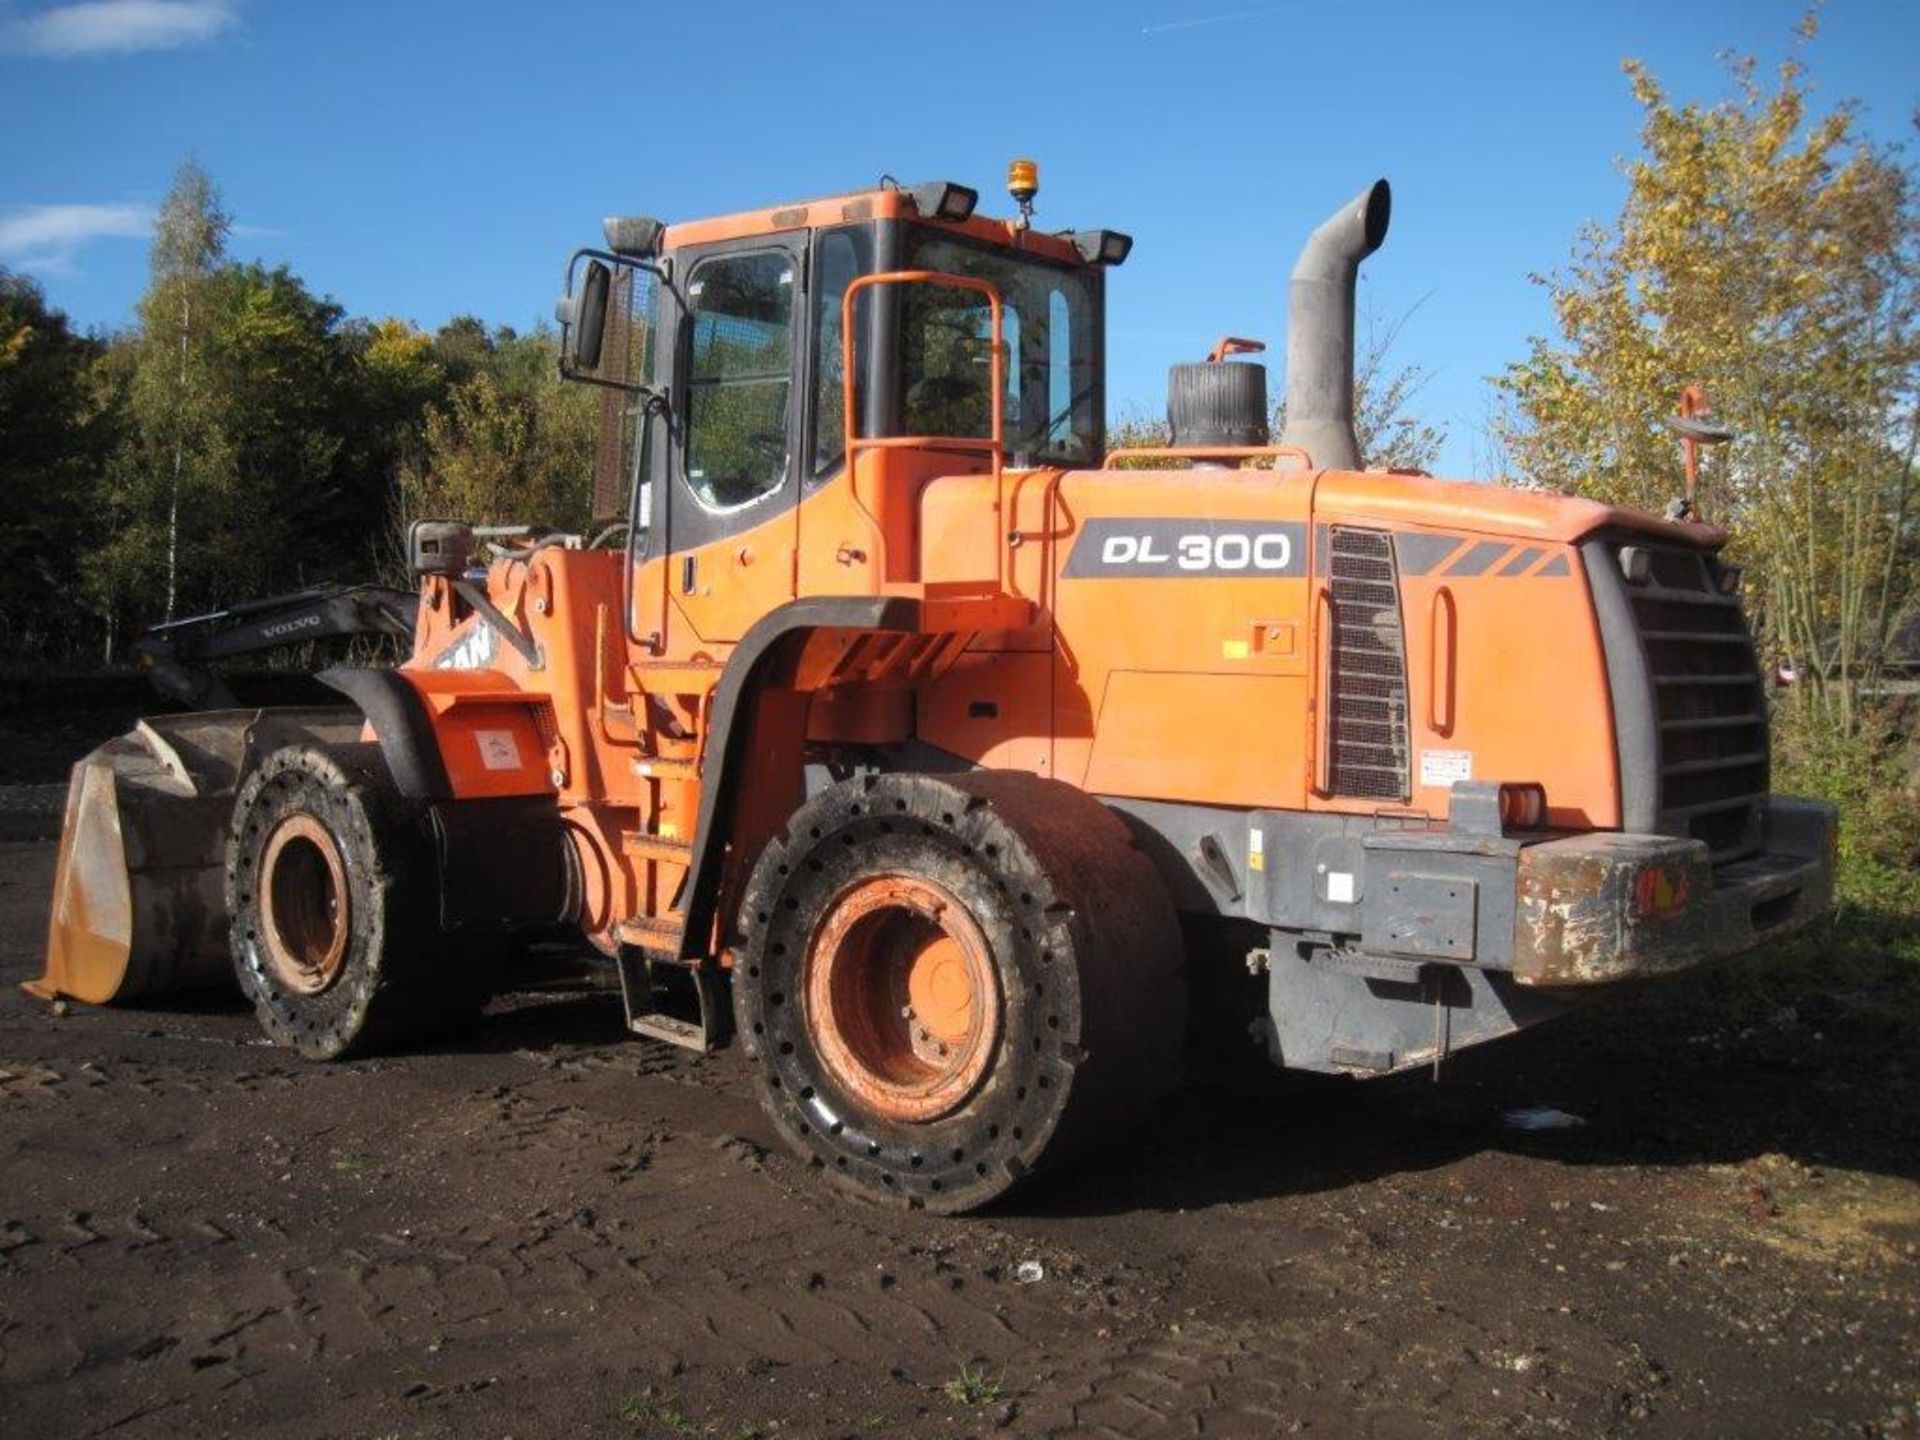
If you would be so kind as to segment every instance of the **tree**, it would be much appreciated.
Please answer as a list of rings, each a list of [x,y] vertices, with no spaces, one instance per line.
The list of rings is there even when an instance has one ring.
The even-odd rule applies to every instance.
[[[0,638],[8,658],[61,653],[77,647],[87,623],[75,601],[78,557],[91,538],[92,494],[99,459],[107,444],[111,420],[95,405],[89,371],[102,347],[72,332],[65,315],[49,306],[38,284],[0,268],[0,465],[0,494],[8,498],[0,519]]]
[[[1920,438],[1920,297],[1914,181],[1898,150],[1867,140],[1852,102],[1814,113],[1804,55],[1817,35],[1811,16],[1798,26],[1790,55],[1768,81],[1750,56],[1728,60],[1734,94],[1714,105],[1674,101],[1641,62],[1624,66],[1643,113],[1640,153],[1627,164],[1628,196],[1617,220],[1581,234],[1569,269],[1536,278],[1551,295],[1558,335],[1533,339],[1527,356],[1497,379],[1505,404],[1496,434],[1529,483],[1657,509],[1679,489],[1677,442],[1663,424],[1684,385],[1701,384],[1739,438],[1706,460],[1704,493],[1711,518],[1732,525],[1766,647],[1810,672],[1802,703],[1845,733],[1860,724],[1859,694],[1875,681],[1888,634],[1912,601],[1914,458]]]
[[[557,337],[544,327],[523,336],[506,327],[476,336],[469,322],[455,321],[434,339],[436,355],[451,337],[455,359],[445,366],[451,373],[465,367],[469,377],[452,385],[445,403],[427,411],[422,448],[400,467],[396,531],[417,518],[454,519],[486,524],[525,523],[577,530],[589,522],[593,451],[598,413],[597,395],[587,387],[563,383],[557,376]]]
[[[365,571],[371,517],[348,504],[355,487],[344,469],[350,386],[357,377],[340,327],[344,312],[335,302],[315,296],[284,266],[270,270],[256,264],[221,268],[210,287],[213,367],[212,404],[231,459],[230,483],[223,493],[207,496],[200,578],[229,599]]]
[[[183,496],[212,485],[224,459],[224,437],[220,435],[208,377],[209,288],[221,260],[231,221],[206,170],[192,158],[182,163],[157,216],[151,258],[152,281],[139,309],[145,353],[136,372],[131,402],[151,461],[166,465],[166,619],[175,618],[180,569],[180,518]]]

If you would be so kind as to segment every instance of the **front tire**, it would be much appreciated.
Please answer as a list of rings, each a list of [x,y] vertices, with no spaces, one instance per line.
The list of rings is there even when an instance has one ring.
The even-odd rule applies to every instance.
[[[981,772],[960,776],[888,775],[839,784],[807,803],[759,858],[742,904],[743,958],[732,977],[739,1034],[757,1063],[763,1103],[786,1140],[843,1184],[873,1198],[950,1213],[980,1207],[1065,1150],[1104,1135],[1178,1080],[1186,1014],[1179,930],[1162,882],[1117,815],[1073,786],[1012,772]]]
[[[249,776],[237,798],[229,841],[226,886],[232,956],[237,977],[268,1037],[312,1060],[331,1060],[438,1038],[469,1025],[484,1007],[491,988],[489,958],[479,946],[468,956],[454,955],[438,925],[438,896],[432,845],[420,813],[396,794],[375,745],[329,747],[294,746],[271,753]]]

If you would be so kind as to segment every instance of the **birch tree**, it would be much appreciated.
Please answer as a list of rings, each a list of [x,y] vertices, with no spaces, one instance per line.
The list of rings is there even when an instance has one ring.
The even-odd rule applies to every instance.
[[[212,286],[222,263],[231,223],[208,172],[193,158],[182,163],[156,218],[150,264],[152,280],[139,308],[142,343],[131,398],[136,423],[143,437],[146,464],[159,472],[153,489],[164,494],[165,619],[175,619],[180,590],[183,503],[219,484],[226,457],[210,341],[214,331]]]

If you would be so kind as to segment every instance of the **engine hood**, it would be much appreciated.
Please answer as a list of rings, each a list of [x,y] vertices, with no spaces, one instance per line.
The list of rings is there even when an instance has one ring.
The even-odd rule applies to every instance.
[[[1440,479],[1396,473],[1328,471],[1320,476],[1314,498],[1316,511],[1372,518],[1395,525],[1422,525],[1518,538],[1572,543],[1601,531],[1632,531],[1717,551],[1728,540],[1727,532],[1719,527],[1666,520],[1646,512],[1582,499],[1488,483]]]

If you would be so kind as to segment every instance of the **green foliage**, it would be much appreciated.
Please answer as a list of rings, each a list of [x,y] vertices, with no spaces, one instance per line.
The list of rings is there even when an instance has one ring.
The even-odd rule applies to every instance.
[[[1800,25],[1793,54],[1768,81],[1751,58],[1730,59],[1732,97],[1710,105],[1673,99],[1641,62],[1625,66],[1643,115],[1639,153],[1625,166],[1629,193],[1617,219],[1582,234],[1568,270],[1538,278],[1552,299],[1557,335],[1533,339],[1528,356],[1497,379],[1507,406],[1498,434],[1523,478],[1537,485],[1658,510],[1683,487],[1677,442],[1665,425],[1685,385],[1700,384],[1739,438],[1704,458],[1701,481],[1708,515],[1734,528],[1734,554],[1749,570],[1748,592],[1769,654],[1793,657],[1811,680],[1796,700],[1845,732],[1862,722],[1860,697],[1874,690],[1888,634],[1914,601],[1914,450],[1920,439],[1920,228],[1912,171],[1902,153],[1864,138],[1851,102],[1816,113],[1804,58],[1817,32],[1811,16]]]
[[[957,1375],[945,1384],[944,1390],[949,1399],[966,1406],[975,1406],[991,1404],[1001,1399],[1004,1392],[1004,1378],[990,1375],[984,1366],[962,1365]]]
[[[35,282],[0,269],[0,450],[0,494],[6,497],[6,521],[0,525],[0,645],[13,658],[59,655],[79,647],[87,632],[70,599],[78,587],[77,559],[86,543],[97,469],[112,437],[111,417],[97,404],[91,372],[102,347],[72,333],[65,316],[49,307]]]
[[[555,336],[543,328],[524,334],[461,316],[431,336],[400,320],[354,320],[286,268],[234,263],[223,254],[229,222],[211,178],[192,161],[182,166],[156,221],[149,285],[129,331],[99,339],[78,337],[32,282],[0,271],[0,451],[0,635],[14,657],[110,656],[140,627],[171,616],[327,580],[368,578],[398,556],[395,520],[416,514],[579,528],[586,523],[597,396],[557,381]]]
[[[1911,716],[1889,707],[1871,708],[1851,733],[1829,724],[1816,712],[1784,707],[1774,715],[1775,789],[1828,799],[1841,809],[1840,852],[1840,899],[1863,909],[1920,920],[1920,787],[1916,783],[1920,754],[1914,750]]]
[[[163,618],[175,618],[182,572],[193,568],[194,541],[214,527],[182,523],[183,515],[217,510],[235,482],[218,387],[213,288],[230,222],[204,169],[191,159],[181,166],[156,220],[151,283],[139,306],[139,326],[125,393],[130,422],[126,441],[109,471],[110,503],[123,520],[94,570],[95,583],[113,604],[129,586],[148,579],[156,565],[164,578]]]
[[[441,332],[421,360],[432,360],[446,376],[463,374],[425,414],[420,445],[399,466],[396,497],[401,528],[412,519],[430,517],[494,524],[531,523],[579,530],[589,521],[593,442],[599,406],[596,392],[558,379],[556,337],[544,329],[522,336],[508,327],[476,337],[466,321],[457,321]]]
[[[634,1436],[690,1436],[702,1433],[702,1426],[688,1415],[674,1394],[650,1388],[621,1397],[615,1407],[616,1416],[627,1425]]]

